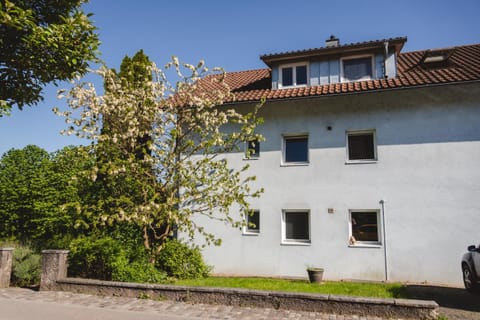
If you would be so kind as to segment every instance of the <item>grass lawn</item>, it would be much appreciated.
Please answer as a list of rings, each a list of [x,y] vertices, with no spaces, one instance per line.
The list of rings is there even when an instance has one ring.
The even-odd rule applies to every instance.
[[[173,283],[177,285],[196,286],[237,288],[263,290],[314,293],[355,296],[373,297],[382,298],[408,298],[406,289],[402,284],[396,283],[375,283],[353,282],[333,282],[327,281],[320,284],[312,284],[305,280],[294,280],[263,278],[231,277],[209,277],[209,278],[193,280],[178,280]]]

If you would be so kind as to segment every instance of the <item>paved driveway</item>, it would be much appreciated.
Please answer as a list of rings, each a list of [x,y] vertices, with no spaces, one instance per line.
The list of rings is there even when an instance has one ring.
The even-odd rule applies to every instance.
[[[274,320],[286,319],[291,320],[309,319],[330,320],[385,320],[377,317],[368,317],[329,315],[319,313],[294,311],[213,305],[192,304],[169,301],[158,301],[117,297],[104,297],[66,292],[53,292],[49,291],[39,292],[26,289],[12,288],[0,289],[0,320],[62,320],[66,319],[79,320],[131,320],[136,319],[149,320],[153,319],[172,320],[203,319]]]
[[[450,320],[480,320],[480,293],[470,293],[462,288],[446,287],[430,285],[415,285],[407,285],[407,290],[410,297],[414,299],[433,300],[439,304],[440,308],[439,313],[445,316]]]

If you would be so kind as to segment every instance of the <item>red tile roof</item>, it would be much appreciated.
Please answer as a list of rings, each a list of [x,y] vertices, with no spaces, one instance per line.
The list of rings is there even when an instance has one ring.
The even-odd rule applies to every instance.
[[[453,54],[449,57],[447,65],[438,67],[428,67],[422,64],[422,59],[427,51],[419,51],[400,53],[397,62],[397,77],[395,78],[320,85],[316,86],[287,88],[271,90],[271,73],[269,69],[261,69],[237,72],[230,72],[226,74],[225,82],[229,85],[235,96],[235,102],[251,102],[258,101],[263,98],[270,100],[332,95],[341,94],[346,94],[413,87],[448,84],[463,82],[480,81],[480,44],[460,46],[454,48]],[[215,86],[209,81],[205,81],[206,88]]]

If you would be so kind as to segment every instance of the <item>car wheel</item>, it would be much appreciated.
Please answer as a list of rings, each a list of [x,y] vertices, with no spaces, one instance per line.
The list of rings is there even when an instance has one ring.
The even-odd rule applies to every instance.
[[[462,268],[463,280],[466,290],[470,291],[474,291],[476,284],[474,277],[470,269],[467,265],[463,265]]]

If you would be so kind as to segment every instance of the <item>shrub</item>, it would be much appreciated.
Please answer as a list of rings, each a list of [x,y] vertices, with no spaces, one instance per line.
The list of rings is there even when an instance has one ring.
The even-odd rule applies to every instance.
[[[40,281],[41,260],[41,256],[28,247],[19,246],[15,248],[13,252],[12,271],[11,281],[12,285],[21,287],[37,285]]]
[[[130,263],[124,256],[116,261],[113,267],[112,280],[117,281],[127,282],[150,283],[158,283],[167,280],[167,274],[159,270],[145,259],[134,261]]]
[[[73,240],[70,245],[69,262],[69,274],[72,276],[76,276],[84,278],[90,278],[104,280],[112,280],[112,275],[115,262],[123,256],[125,256],[125,252],[121,247],[120,243],[109,237],[100,238],[92,237],[84,237]]]
[[[120,241],[107,237],[98,238],[94,237],[86,237],[73,240],[70,246],[69,265],[69,272],[71,276],[78,276],[84,278],[130,282],[158,283],[167,278],[167,274],[156,269],[155,266],[149,263],[143,248],[140,247],[130,250],[124,247]]]
[[[180,279],[190,279],[203,278],[207,277],[211,269],[204,261],[200,251],[198,247],[191,247],[177,240],[171,240],[166,242],[157,260],[157,265],[160,269],[165,271],[170,276]]]

